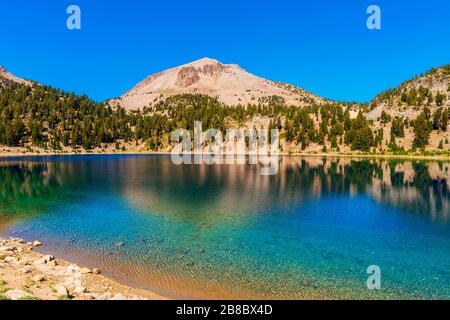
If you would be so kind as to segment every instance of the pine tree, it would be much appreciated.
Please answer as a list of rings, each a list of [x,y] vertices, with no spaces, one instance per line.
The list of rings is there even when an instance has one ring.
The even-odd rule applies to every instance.
[[[431,126],[429,120],[428,122],[427,117],[425,113],[421,113],[416,119],[414,122],[414,131],[415,135],[413,143],[413,147],[415,148],[424,149],[429,142],[429,138],[431,130]]]

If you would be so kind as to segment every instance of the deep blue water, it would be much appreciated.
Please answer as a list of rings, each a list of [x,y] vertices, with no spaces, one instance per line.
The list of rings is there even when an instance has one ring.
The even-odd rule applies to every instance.
[[[260,176],[258,167],[250,165],[173,165],[167,156],[76,156],[6,159],[0,162],[0,232],[4,235],[43,241],[42,250],[69,260],[101,268],[109,275],[121,281],[173,297],[204,298],[240,297],[245,298],[406,298],[450,298],[450,219],[449,162],[435,162],[331,159],[288,157],[282,158],[279,175],[268,177]],[[381,290],[369,290],[366,285],[367,269],[372,264],[381,268]]]

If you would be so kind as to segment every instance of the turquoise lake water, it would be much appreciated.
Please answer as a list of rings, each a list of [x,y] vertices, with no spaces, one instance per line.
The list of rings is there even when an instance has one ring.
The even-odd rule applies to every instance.
[[[166,296],[177,298],[317,298],[450,299],[450,162],[438,162],[334,159],[285,157],[281,159],[279,173],[274,176],[262,176],[256,165],[174,165],[168,156],[131,156],[83,156],[12,158],[0,160],[0,235],[19,237],[29,240],[38,239],[45,244],[39,250],[67,260],[101,268],[105,274],[127,284],[149,289]],[[378,265],[381,271],[381,290],[369,290],[366,285],[369,265]]]

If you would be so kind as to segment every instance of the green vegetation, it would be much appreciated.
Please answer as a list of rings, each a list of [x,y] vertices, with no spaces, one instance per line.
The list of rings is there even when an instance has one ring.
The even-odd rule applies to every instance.
[[[417,117],[413,124],[415,136],[413,143],[413,147],[416,148],[420,149],[424,149],[429,142],[429,138],[431,131],[431,125],[427,113],[424,111]]]
[[[436,95],[435,100],[437,106],[442,106],[446,98],[446,95],[443,93],[438,92]]]
[[[433,119],[433,125],[432,123],[433,130],[437,130],[446,131],[449,119],[450,111],[450,110],[442,108],[438,108],[434,114]]]
[[[433,96],[430,90],[429,89],[422,86],[421,85],[418,91],[414,88],[413,88],[407,91],[404,91],[401,96],[401,102],[403,102],[409,105],[414,106],[421,106],[425,104],[429,105],[433,100]]]
[[[5,294],[12,289],[8,288],[3,288],[1,289],[0,290],[0,300],[7,300],[6,296],[5,295]],[[5,283],[6,285],[6,282]]]
[[[358,116],[350,122],[350,127],[346,135],[346,143],[350,144],[352,150],[370,151],[370,147],[375,145],[372,131],[367,121],[363,116],[362,112],[359,112]]]
[[[218,128],[224,133],[229,126],[243,126],[256,117],[270,118],[270,128],[280,129],[283,139],[299,146],[303,150],[313,143],[321,145],[323,152],[329,145],[334,150],[338,150],[346,144],[353,150],[372,152],[374,148],[381,147],[385,139],[383,130],[375,128],[372,121],[368,121],[363,114],[370,106],[364,105],[330,103],[325,105],[314,105],[304,108],[285,105],[284,99],[276,96],[268,97],[259,103],[229,107],[214,98],[203,95],[182,94],[170,97],[142,110],[128,112],[120,106],[112,107],[105,103],[96,103],[85,96],[78,96],[52,88],[35,84],[32,87],[3,80],[0,84],[0,145],[26,148],[30,151],[32,146],[51,150],[60,150],[65,147],[88,150],[113,146],[119,151],[126,151],[125,143],[145,144],[148,150],[163,150],[169,146],[170,133],[176,129],[181,128],[193,131],[195,121],[202,121],[203,129]],[[426,106],[421,115],[411,123],[414,127],[414,148],[423,149],[428,143],[431,130],[446,130],[450,112],[442,106],[432,116]],[[401,117],[392,117],[384,111],[379,119],[383,126],[391,122],[390,150],[402,150],[396,147],[395,138],[405,136],[405,128],[410,124]],[[416,105],[422,105],[428,101],[431,93],[427,88],[419,88],[401,94],[402,101]],[[446,95],[439,93],[430,99],[438,104],[445,100]],[[391,89],[379,96],[389,98],[398,93],[398,89]],[[350,105],[354,111],[359,109],[358,115],[354,120],[350,116]]]
[[[391,140],[396,137],[405,137],[404,128],[404,121],[403,119],[399,117],[395,117],[392,122],[391,131]]]
[[[22,297],[18,300],[28,300],[26,301],[35,300],[42,300],[38,298],[33,296],[25,296],[23,297]]]

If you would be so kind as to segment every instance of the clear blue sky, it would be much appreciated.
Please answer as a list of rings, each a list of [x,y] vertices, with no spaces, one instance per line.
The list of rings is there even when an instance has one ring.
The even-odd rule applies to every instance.
[[[15,74],[69,91],[87,94],[98,101],[118,96],[150,74],[207,56],[228,63],[237,63],[250,72],[269,79],[292,83],[325,97],[340,100],[367,101],[380,92],[432,67],[450,63],[450,0],[271,0],[169,0],[165,1],[147,0],[20,0],[22,1],[0,1],[0,63]],[[82,31],[69,31],[66,27],[66,10],[69,4],[78,4],[82,11]],[[372,32],[366,28],[366,9],[371,4],[380,5],[382,12],[382,30]]]

